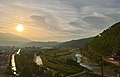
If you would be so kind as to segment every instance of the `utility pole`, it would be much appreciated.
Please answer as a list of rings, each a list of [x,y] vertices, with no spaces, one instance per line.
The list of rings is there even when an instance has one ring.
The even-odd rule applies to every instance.
[[[104,68],[104,64],[102,56],[101,57],[101,71],[102,77],[104,77],[104,71],[102,70],[104,70],[103,66]]]

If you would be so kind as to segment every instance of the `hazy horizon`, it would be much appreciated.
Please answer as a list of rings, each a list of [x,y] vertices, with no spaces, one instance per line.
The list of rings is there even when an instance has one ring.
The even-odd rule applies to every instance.
[[[94,36],[98,34],[103,31],[103,30],[120,21],[120,1],[118,0],[106,0],[102,1],[98,0],[91,0],[93,1],[87,0],[18,0],[0,0],[0,32],[5,33],[10,33],[27,38],[33,41],[67,41],[76,39],[80,39]],[[21,32],[19,32],[15,29],[18,24],[22,24],[24,26],[24,30]]]

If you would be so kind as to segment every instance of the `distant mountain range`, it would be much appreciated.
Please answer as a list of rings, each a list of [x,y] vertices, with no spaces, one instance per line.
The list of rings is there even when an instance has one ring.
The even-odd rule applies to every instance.
[[[26,43],[21,45],[21,47],[34,47],[32,46],[39,47],[50,47],[63,48],[80,48],[87,44],[92,38],[91,36],[91,38],[87,38],[75,40],[73,40],[65,42],[36,42],[34,41]]]
[[[23,47],[34,47],[32,46],[39,47],[53,47],[60,44],[60,42],[39,42],[33,41],[31,42],[25,43],[20,46]]]
[[[0,33],[0,46],[13,46],[28,47],[34,47],[32,46],[39,47],[50,47],[65,48],[81,48],[82,47],[89,42],[92,38],[86,38],[82,39],[74,40],[63,42],[40,42],[32,41],[23,37],[16,35],[8,33]]]
[[[0,33],[0,46],[18,46],[25,43],[32,41],[28,39],[20,36],[8,33]]]
[[[81,48],[85,46],[90,40],[92,40],[93,37],[89,37],[91,38],[86,38],[75,40],[67,41],[62,43],[57,46],[57,47],[64,48]]]

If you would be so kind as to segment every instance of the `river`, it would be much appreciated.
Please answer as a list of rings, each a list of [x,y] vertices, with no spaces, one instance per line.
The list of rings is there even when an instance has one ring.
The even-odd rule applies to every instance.
[[[86,68],[90,70],[92,70],[92,68],[84,63],[82,61],[83,56],[80,54],[75,54],[75,56],[77,59],[77,63],[79,63],[79,65]]]
[[[17,54],[21,55],[20,54],[21,49],[18,49],[18,51],[16,53],[12,54],[11,63],[11,70],[12,70],[14,75],[20,75],[18,74],[17,74],[16,70],[17,72],[15,61],[15,55]]]
[[[38,65],[43,65],[43,62],[40,56],[37,56],[35,52],[33,61]]]

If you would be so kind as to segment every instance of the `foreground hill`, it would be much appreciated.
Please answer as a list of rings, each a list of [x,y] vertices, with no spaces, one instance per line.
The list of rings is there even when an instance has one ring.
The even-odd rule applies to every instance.
[[[18,46],[22,44],[30,41],[30,40],[23,37],[12,34],[8,33],[0,33],[0,46]]]
[[[91,58],[96,59],[95,56],[96,58],[97,54],[105,56],[107,55],[111,55],[115,53],[117,53],[118,56],[120,53],[120,22],[118,23],[117,23],[113,25],[112,26],[105,30],[101,33],[92,39],[88,44],[88,45],[83,48],[82,53],[83,54]],[[92,57],[93,56],[95,57]]]
[[[70,41],[64,42],[57,46],[57,47],[64,48],[81,48],[87,44],[92,38],[93,37],[89,38],[85,38],[76,40],[72,40]]]

